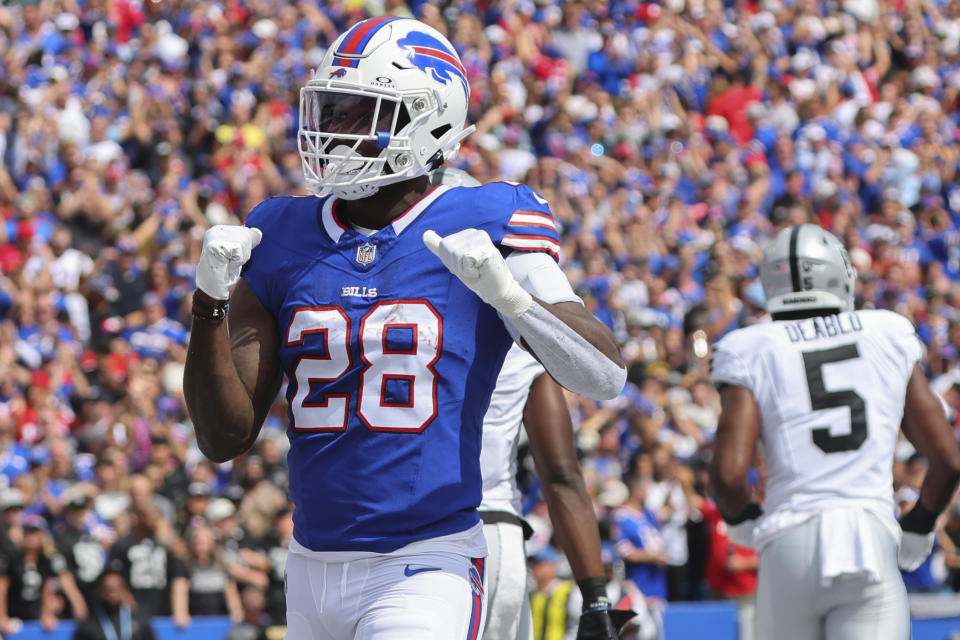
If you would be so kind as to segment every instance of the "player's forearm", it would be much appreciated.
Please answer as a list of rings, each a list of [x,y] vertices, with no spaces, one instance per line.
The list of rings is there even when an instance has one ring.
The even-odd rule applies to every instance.
[[[946,508],[960,481],[960,448],[955,439],[953,427],[947,420],[939,397],[932,392],[922,371],[916,366],[908,382],[902,425],[905,434],[920,454],[928,459],[928,469],[920,491],[920,498],[924,507],[934,514],[939,514]]]
[[[601,557],[601,544],[598,525],[592,504],[578,469],[569,472],[542,479],[542,488],[558,542],[569,561],[575,578],[579,580],[604,575]]]
[[[749,481],[749,471],[761,429],[760,412],[751,392],[745,388],[734,385],[724,385],[720,388],[722,407],[714,443],[714,454],[709,470],[712,492],[720,512],[729,523],[744,513],[752,498],[752,488]]]
[[[533,305],[520,316],[508,320],[522,338],[525,344],[558,383],[573,392],[597,400],[610,399],[618,395],[626,382],[626,367],[612,332],[577,302],[545,303],[535,299]]]
[[[558,540],[570,562],[574,575],[578,581],[603,576],[599,531],[592,503],[585,486],[577,459],[573,428],[563,391],[549,375],[540,375],[532,382],[524,410],[523,419],[536,469],[555,529]]]
[[[714,498],[718,508],[725,520],[731,520],[742,514],[751,502],[752,490],[746,477],[741,481],[721,480],[713,475],[711,481],[713,488]]]
[[[941,514],[948,505],[960,482],[960,469],[945,462],[939,462],[935,463],[931,461],[921,487],[920,496],[924,506],[930,511],[937,514]]]
[[[749,458],[746,451],[721,446],[717,448],[715,444],[716,451],[709,472],[710,480],[713,496],[722,515],[728,521],[736,517],[744,511],[752,500],[752,489],[749,482]]]
[[[193,422],[199,447],[203,454],[217,463],[232,459],[246,451],[252,443],[258,430],[253,402],[238,373],[233,360],[226,320],[217,324],[202,320],[195,320],[192,327],[184,371],[184,394],[188,411]]]

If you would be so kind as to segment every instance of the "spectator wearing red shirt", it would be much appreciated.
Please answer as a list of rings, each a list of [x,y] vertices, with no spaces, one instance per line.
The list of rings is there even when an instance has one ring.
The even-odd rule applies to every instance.
[[[730,133],[741,146],[745,145],[752,139],[754,134],[753,127],[747,116],[747,110],[751,104],[762,100],[763,94],[761,89],[756,86],[747,86],[746,71],[739,69],[732,74],[729,87],[710,102],[708,114],[722,116],[727,120]]]

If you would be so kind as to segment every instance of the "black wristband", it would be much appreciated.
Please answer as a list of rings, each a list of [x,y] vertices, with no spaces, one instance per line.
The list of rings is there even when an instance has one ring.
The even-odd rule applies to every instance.
[[[749,520],[753,520],[759,518],[763,513],[761,506],[757,503],[751,501],[741,513],[734,517],[728,518],[724,515],[723,518],[724,522],[729,525],[737,525]]]
[[[901,518],[900,523],[901,529],[906,532],[925,534],[930,533],[934,527],[939,514],[930,510],[923,505],[922,496],[917,499],[912,509]]]
[[[223,301],[216,300],[213,304],[206,302],[198,298],[196,290],[192,302],[192,313],[193,317],[206,321],[220,323],[225,319],[229,310],[229,302],[225,300]]]
[[[609,609],[612,605],[606,593],[606,578],[601,576],[576,581],[582,596],[583,604],[582,611],[584,612],[602,609]]]

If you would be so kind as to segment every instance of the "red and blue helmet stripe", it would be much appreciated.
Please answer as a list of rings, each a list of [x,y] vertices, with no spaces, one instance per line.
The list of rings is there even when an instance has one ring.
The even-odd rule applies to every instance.
[[[341,43],[335,54],[334,65],[349,67],[356,67],[359,59],[339,56],[358,56],[362,54],[366,46],[377,31],[387,24],[401,18],[393,17],[377,17],[360,22],[351,29]]]

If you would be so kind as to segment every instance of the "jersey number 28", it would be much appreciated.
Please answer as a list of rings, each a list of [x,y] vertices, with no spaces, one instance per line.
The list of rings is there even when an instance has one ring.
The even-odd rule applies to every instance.
[[[379,303],[362,317],[359,324],[359,355],[364,364],[356,397],[357,416],[372,431],[421,432],[438,413],[436,386],[437,376],[434,367],[441,353],[442,327],[441,318],[428,302],[416,300],[400,300]],[[351,320],[340,307],[325,307],[302,307],[295,310],[287,330],[286,346],[291,347],[302,343],[308,334],[319,334],[325,344],[324,356],[301,356],[294,371],[296,389],[291,404],[294,431],[332,432],[346,430],[351,399],[348,393],[323,395],[319,400],[308,401],[312,384],[336,381],[354,366],[350,348]]]
[[[824,453],[833,453],[858,449],[866,439],[868,431],[866,418],[865,401],[861,396],[851,389],[836,391],[828,391],[824,383],[822,366],[827,364],[859,358],[860,354],[856,343],[824,350],[802,353],[812,409],[815,411],[846,406],[850,409],[850,432],[842,435],[832,435],[827,427],[815,428],[812,432],[813,441]]]

